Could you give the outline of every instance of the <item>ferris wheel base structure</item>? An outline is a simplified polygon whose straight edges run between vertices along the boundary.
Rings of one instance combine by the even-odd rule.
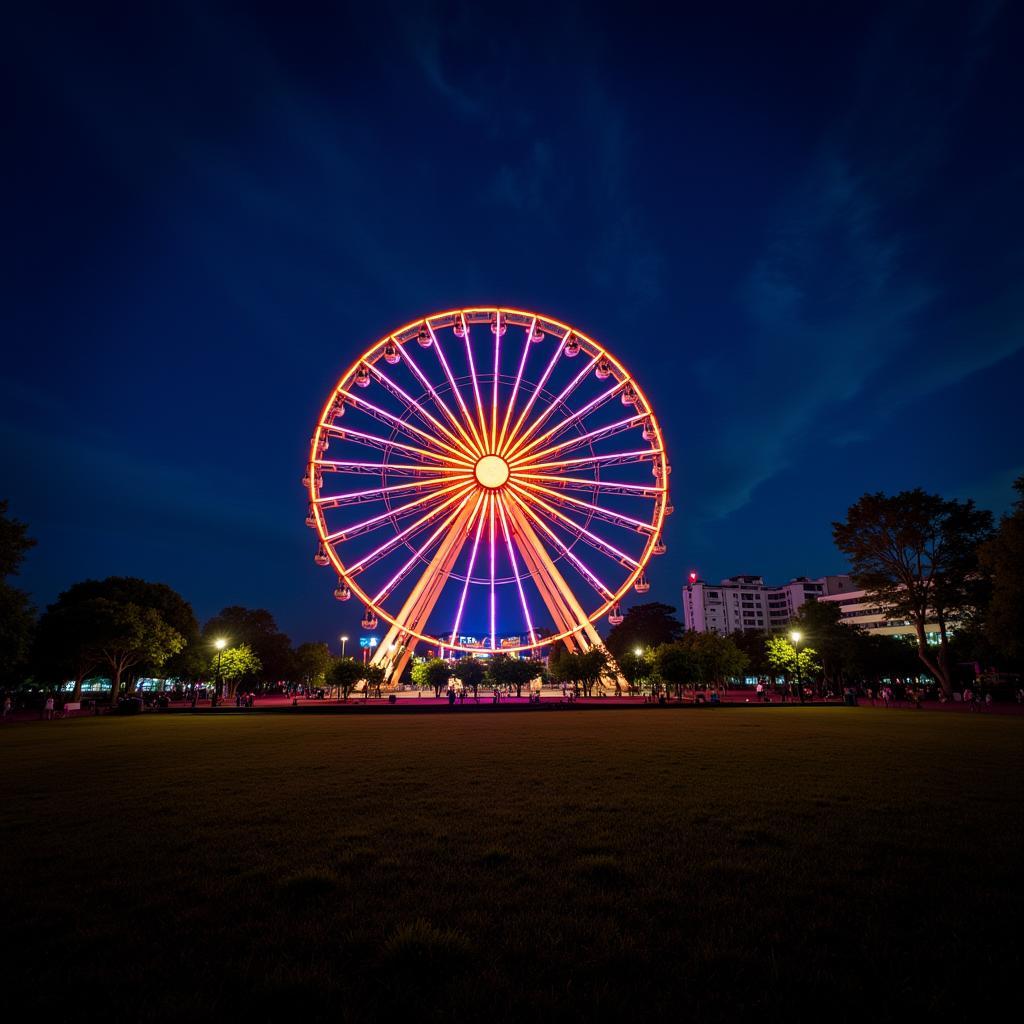
[[[384,336],[350,365],[329,394],[312,436],[304,481],[310,505],[306,521],[320,539],[314,562],[337,571],[337,600],[359,599],[365,607],[364,628],[375,629],[378,617],[390,623],[387,635],[372,656],[390,689],[399,683],[415,651],[424,645],[450,656],[479,653],[479,644],[462,633],[484,634],[488,653],[529,654],[561,641],[574,653],[602,645],[594,622],[606,614],[613,625],[622,620],[619,602],[630,588],[646,593],[648,561],[664,552],[663,519],[672,512],[666,481],[670,470],[657,417],[637,381],[607,349],[583,332],[546,315],[502,307],[472,307],[428,315]],[[497,645],[499,616],[504,633],[514,626],[519,642]],[[619,692],[623,681],[617,672],[603,689]]]

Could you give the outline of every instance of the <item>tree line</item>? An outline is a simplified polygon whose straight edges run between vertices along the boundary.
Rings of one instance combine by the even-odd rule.
[[[634,606],[610,632],[604,647],[576,654],[555,643],[546,666],[499,655],[484,662],[469,657],[450,664],[434,658],[412,668],[413,683],[442,692],[453,674],[475,692],[485,682],[518,690],[540,674],[588,695],[601,684],[634,691],[642,686],[681,691],[686,686],[718,686],[743,674],[800,676],[832,691],[888,677],[929,673],[949,695],[959,663],[976,663],[994,671],[1019,672],[1024,666],[1024,479],[1015,480],[1016,502],[998,524],[972,501],[951,500],[916,489],[894,495],[864,494],[833,527],[834,542],[849,561],[853,579],[881,609],[911,625],[916,643],[868,633],[841,620],[841,610],[833,603],[806,602],[793,622],[807,642],[797,650],[784,635],[684,633],[672,607],[655,602]],[[221,676],[229,695],[239,686],[258,688],[284,679],[347,694],[361,682],[378,691],[383,681],[379,670],[333,657],[325,643],[292,644],[267,610],[230,606],[200,626],[189,603],[167,585],[123,576],[74,583],[38,616],[27,594],[10,583],[34,543],[25,524],[8,515],[8,503],[0,500],[0,686],[9,689],[28,681],[41,689],[73,682],[73,699],[79,699],[85,679],[102,674],[112,679],[113,700],[136,678],[158,676],[195,680]],[[230,645],[218,653],[213,642],[225,637]]]
[[[842,610],[836,603],[807,601],[783,634],[742,630],[727,637],[684,632],[673,607],[655,602],[632,607],[605,642],[626,676],[669,687],[713,685],[720,679],[738,675],[799,677],[823,691],[840,692],[846,688],[876,684],[887,678],[912,678],[926,672],[949,697],[955,686],[958,666],[980,666],[992,674],[1024,671],[1024,479],[1015,480],[1016,502],[998,523],[971,500],[957,501],[915,489],[894,495],[866,494],[850,507],[844,520],[832,523],[834,542],[849,561],[853,580],[889,619],[904,620],[914,630],[911,643],[899,636],[873,634],[842,620]],[[800,631],[802,644],[794,645],[787,635],[792,628]]]

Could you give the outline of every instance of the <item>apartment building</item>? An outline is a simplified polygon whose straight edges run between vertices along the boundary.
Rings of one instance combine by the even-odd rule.
[[[850,593],[855,589],[851,577],[844,575],[827,576],[815,578],[798,577],[778,586],[766,585],[762,576],[742,575],[730,577],[716,584],[700,580],[693,572],[682,592],[683,619],[686,630],[724,634],[742,630],[757,631],[774,631],[783,629],[806,601]]]

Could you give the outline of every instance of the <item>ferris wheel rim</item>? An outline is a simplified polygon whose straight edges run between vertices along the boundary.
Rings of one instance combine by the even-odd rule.
[[[352,404],[373,406],[352,393],[353,383],[362,367],[372,374],[384,355],[388,345],[395,345],[402,356],[405,347],[414,337],[413,332],[425,328],[437,346],[436,331],[460,321],[465,333],[477,402],[480,436],[475,432],[474,423],[439,346],[437,350],[456,399],[471,429],[459,438],[430,413],[427,418],[450,440],[431,439],[450,452],[449,457],[457,461],[450,469],[455,497],[451,501],[458,511],[474,498],[471,481],[473,466],[469,467],[469,477],[465,477],[465,467],[472,459],[475,451],[477,462],[491,455],[508,453],[511,466],[513,455],[523,456],[538,446],[537,437],[528,443],[530,437],[544,423],[561,399],[550,405],[531,425],[525,436],[519,433],[528,413],[531,409],[539,391],[537,385],[511,433],[505,438],[512,410],[510,405],[502,427],[497,454],[487,451],[487,432],[478,390],[479,382],[473,366],[472,350],[468,343],[469,325],[489,321],[491,317],[516,317],[515,325],[527,327],[527,342],[538,325],[551,335],[562,331],[562,338],[539,387],[543,389],[552,368],[562,352],[569,338],[575,338],[580,344],[578,351],[586,350],[590,360],[573,380],[578,382],[601,360],[605,360],[618,371],[615,388],[609,389],[612,396],[624,388],[631,388],[644,412],[636,417],[649,423],[654,435],[652,447],[641,452],[624,454],[639,456],[637,461],[646,461],[642,456],[654,456],[651,460],[662,467],[656,484],[642,487],[634,485],[634,489],[654,501],[654,514],[643,550],[637,558],[628,558],[635,565],[617,588],[605,588],[610,595],[591,613],[582,608],[585,618],[569,628],[545,637],[536,637],[534,642],[503,647],[500,652],[509,653],[532,651],[579,634],[617,605],[644,573],[660,542],[668,504],[667,459],[663,433],[654,410],[643,389],[622,362],[586,332],[547,315],[506,306],[469,306],[432,313],[418,318],[382,336],[351,363],[338,379],[321,409],[310,445],[307,463],[309,505],[322,551],[326,554],[339,579],[339,584],[343,581],[353,595],[358,596],[368,613],[383,619],[402,632],[406,641],[416,640],[452,652],[471,654],[480,652],[480,647],[455,643],[454,630],[450,642],[399,623],[380,601],[372,599],[361,586],[352,571],[353,567],[345,565],[338,553],[327,526],[318,481],[321,467],[329,463],[319,458],[321,437],[333,428],[331,412],[342,396]],[[494,400],[491,407],[493,432],[497,436],[497,404]],[[393,395],[388,383],[401,390],[381,372],[374,374]],[[581,468],[589,461],[597,465],[602,457],[596,455],[590,459],[573,460]],[[531,464],[535,473],[523,475],[530,478],[546,465]],[[515,495],[514,485],[509,491],[508,497],[521,503],[522,499]],[[466,481],[468,490],[459,489],[455,478]],[[565,427],[563,420],[561,427],[541,437],[555,436]],[[453,427],[460,429],[455,416],[446,416]],[[496,370],[493,383],[496,395],[500,373]],[[527,347],[521,361],[519,377],[526,361]],[[580,481],[580,485],[592,485],[601,481]],[[424,377],[423,382],[430,392],[434,390]],[[619,488],[629,488],[629,484],[614,484]],[[413,434],[425,433],[418,428],[413,428]],[[441,467],[431,467],[433,471],[445,472]],[[406,355],[409,365],[415,369],[413,361]],[[523,508],[528,513],[535,515],[524,503]],[[493,654],[499,652],[493,648],[484,648]],[[501,448],[507,439],[511,447]],[[519,318],[524,319],[530,323],[522,323]],[[473,577],[471,568],[467,577]],[[439,407],[438,414],[445,415]],[[492,535],[494,530],[492,511]],[[498,335],[496,331],[496,353]]]

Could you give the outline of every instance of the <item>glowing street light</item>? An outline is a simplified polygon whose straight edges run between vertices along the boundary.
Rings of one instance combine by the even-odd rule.
[[[792,630],[789,635],[794,646],[796,665],[796,685],[801,703],[803,703],[803,695],[801,683],[799,653],[799,644],[802,634],[797,630]]]
[[[214,641],[214,645],[218,652],[216,675],[217,676],[215,688],[217,696],[222,696],[223,683],[221,677],[221,659],[223,650],[227,644],[227,640],[223,638],[219,638]]]
[[[340,639],[342,647],[342,657],[344,660],[345,654],[346,645],[349,639],[348,635],[341,635]]]
[[[639,647],[634,648],[634,652],[633,652],[636,657],[641,657],[643,652],[641,647],[637,646]]]

